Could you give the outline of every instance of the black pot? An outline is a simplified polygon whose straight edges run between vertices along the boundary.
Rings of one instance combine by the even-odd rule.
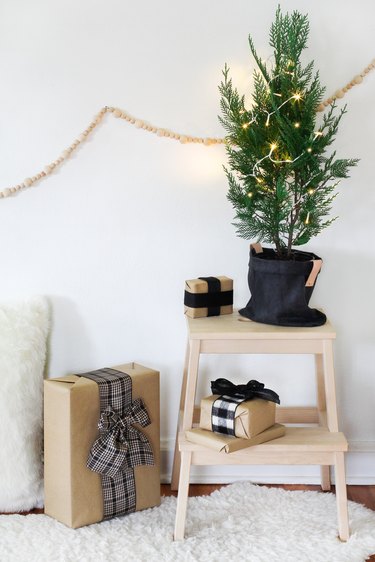
[[[248,281],[251,297],[246,307],[240,310],[240,314],[256,322],[274,325],[300,327],[311,327],[323,325],[326,321],[326,316],[318,310],[309,308],[308,304],[314,288],[317,276],[320,270],[322,262],[321,258],[312,253],[293,250],[291,259],[280,259],[273,249],[261,248],[260,244],[255,244],[250,247],[250,256]]]

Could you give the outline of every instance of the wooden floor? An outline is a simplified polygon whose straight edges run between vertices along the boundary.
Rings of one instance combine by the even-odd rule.
[[[348,485],[347,488],[348,499],[363,505],[375,511],[375,485],[371,486],[358,486]],[[189,489],[189,496],[199,496],[208,495],[223,486],[219,484],[190,484]],[[304,485],[283,485],[265,485],[264,486],[281,488],[287,490],[310,490],[321,491],[320,486]],[[171,491],[170,484],[161,484],[161,493],[165,496],[176,496],[178,492]],[[38,514],[43,513],[43,509],[35,509],[28,512],[22,512],[22,515],[26,515],[31,513]],[[374,555],[367,559],[367,562],[375,562],[375,552]],[[334,487],[332,487],[332,491],[334,492]]]

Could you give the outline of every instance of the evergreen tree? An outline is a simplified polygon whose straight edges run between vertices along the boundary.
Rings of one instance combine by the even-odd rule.
[[[236,212],[236,225],[238,236],[274,244],[278,257],[292,258],[292,247],[304,244],[332,223],[333,219],[328,218],[339,179],[348,177],[348,169],[358,163],[357,159],[337,159],[335,152],[325,155],[336,135],[341,118],[346,111],[346,106],[337,113],[335,102],[331,105],[317,127],[317,109],[322,100],[325,89],[321,86],[318,73],[313,73],[313,61],[303,67],[300,61],[302,51],[306,48],[309,31],[308,17],[296,11],[283,16],[279,7],[270,30],[270,45],[273,49],[273,62],[269,65],[258,56],[252,38],[249,37],[250,50],[255,60],[253,103],[251,108],[245,107],[245,99],[233,85],[227,64],[223,71],[223,78],[220,87],[222,113],[219,118],[226,131],[227,151],[229,166],[225,169],[229,184],[228,197]]]

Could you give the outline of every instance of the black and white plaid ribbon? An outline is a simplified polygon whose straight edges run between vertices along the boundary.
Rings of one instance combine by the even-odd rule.
[[[224,395],[219,397],[213,402],[211,414],[212,431],[223,434],[235,436],[235,413],[239,404],[245,401],[246,399],[227,396]]]
[[[141,465],[154,465],[154,458],[152,449],[147,437],[132,424],[140,424],[143,428],[150,424],[149,417],[141,399],[132,400],[132,383],[131,378],[128,374],[109,368],[103,369],[80,375],[96,382],[99,386],[100,406],[101,417],[98,425],[100,433],[99,437],[92,446],[87,463],[90,469],[101,474],[103,495],[104,513],[103,520],[135,511],[136,501],[136,492],[134,474],[134,467]]]

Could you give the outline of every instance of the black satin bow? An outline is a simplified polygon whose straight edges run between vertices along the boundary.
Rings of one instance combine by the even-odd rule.
[[[236,385],[230,381],[224,378],[220,378],[213,381],[211,381],[211,389],[213,394],[218,395],[224,395],[237,398],[241,398],[247,400],[254,398],[259,398],[280,404],[280,400],[278,394],[272,390],[264,388],[264,384],[252,379],[246,384]]]

